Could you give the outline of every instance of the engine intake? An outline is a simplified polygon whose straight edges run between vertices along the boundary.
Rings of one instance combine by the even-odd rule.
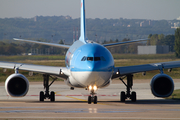
[[[11,75],[6,79],[5,86],[6,91],[10,96],[15,97],[22,97],[26,95],[29,89],[29,82],[28,80],[24,75],[20,74],[13,74]]]
[[[152,79],[150,84],[151,88],[151,90],[154,96],[159,97],[168,97],[173,93],[174,89],[174,83],[171,77],[165,74],[159,74],[155,75]]]

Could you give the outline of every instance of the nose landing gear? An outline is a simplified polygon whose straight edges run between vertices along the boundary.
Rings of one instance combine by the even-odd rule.
[[[88,96],[88,104],[92,104],[90,103],[94,102],[92,103],[97,104],[97,97],[95,91],[97,90],[97,86],[95,86],[91,87],[93,86],[89,86],[90,94],[90,96]]]

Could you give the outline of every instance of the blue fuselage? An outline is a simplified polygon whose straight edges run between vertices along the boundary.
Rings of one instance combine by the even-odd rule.
[[[85,87],[90,85],[95,84],[100,87],[101,87],[109,81],[112,75],[114,68],[114,61],[112,56],[108,49],[101,45],[96,43],[89,43],[85,44],[80,41],[76,41],[69,49],[67,52],[65,60],[66,66],[70,71],[72,76],[73,77],[69,78],[70,83],[77,82],[79,87]],[[83,76],[82,77],[77,76],[79,75]],[[76,87],[78,85],[72,85]]]

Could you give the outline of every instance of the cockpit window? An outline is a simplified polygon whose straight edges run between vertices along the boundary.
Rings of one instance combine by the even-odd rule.
[[[106,61],[106,59],[102,56],[101,55],[101,60],[104,61]]]
[[[85,60],[90,61],[106,61],[106,60],[103,56],[99,57],[88,57],[84,56],[81,60],[82,61],[87,61]]]
[[[80,60],[82,61],[86,61],[87,57],[85,56]]]
[[[94,57],[94,61],[100,61],[101,60],[100,57]]]
[[[93,57],[87,57],[88,62],[89,61],[93,61]]]

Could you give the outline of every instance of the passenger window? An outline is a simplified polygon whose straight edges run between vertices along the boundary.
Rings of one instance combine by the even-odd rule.
[[[100,57],[94,57],[94,61],[100,61],[101,60]]]
[[[87,57],[88,62],[89,61],[93,61],[93,57]]]

